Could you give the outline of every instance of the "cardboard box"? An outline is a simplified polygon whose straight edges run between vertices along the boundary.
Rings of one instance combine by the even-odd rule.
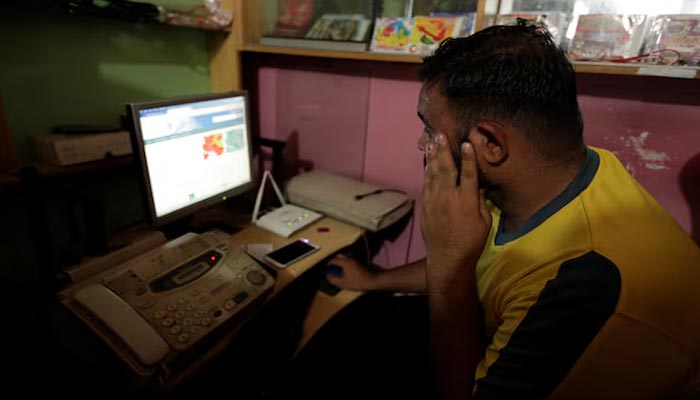
[[[117,131],[117,132],[86,134],[51,134],[43,136],[37,139],[37,152],[40,159],[48,163],[60,166],[72,165],[114,157],[130,155],[132,151],[130,135],[128,131]]]

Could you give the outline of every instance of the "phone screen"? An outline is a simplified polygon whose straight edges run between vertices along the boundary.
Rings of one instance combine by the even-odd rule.
[[[310,244],[302,240],[298,240],[269,253],[266,257],[271,259],[280,264],[285,265],[290,263],[302,257],[315,251],[318,247]]]

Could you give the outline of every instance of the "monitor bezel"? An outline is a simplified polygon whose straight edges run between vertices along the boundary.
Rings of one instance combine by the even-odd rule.
[[[250,123],[250,108],[248,92],[243,90],[184,96],[152,101],[130,103],[126,104],[128,120],[130,124],[130,132],[132,139],[133,153],[140,168],[140,176],[150,223],[155,227],[159,227],[187,217],[232,197],[240,195],[252,189],[255,184],[254,180],[251,124]],[[140,124],[138,120],[141,110],[158,107],[177,105],[196,102],[228,98],[243,97],[245,108],[245,119],[249,167],[249,182],[231,189],[221,192],[195,203],[159,217],[156,213],[145,152],[145,144],[143,140]]]

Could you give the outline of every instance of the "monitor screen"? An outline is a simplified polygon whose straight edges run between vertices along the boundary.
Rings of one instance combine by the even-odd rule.
[[[249,125],[247,93],[243,91],[214,94],[127,105],[127,110],[132,122],[132,131],[136,155],[141,163],[151,221],[156,226],[164,224],[186,216],[231,196],[245,192],[253,187],[251,141]]]

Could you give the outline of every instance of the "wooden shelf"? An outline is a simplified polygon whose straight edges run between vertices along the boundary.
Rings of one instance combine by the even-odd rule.
[[[574,67],[577,73],[620,75],[652,76],[688,79],[700,79],[700,68],[696,67],[673,66],[651,65],[639,65],[599,62],[574,62]]]
[[[133,163],[133,157],[129,155],[106,159],[92,162],[88,162],[75,165],[65,166],[58,166],[42,162],[37,162],[32,164],[33,169],[39,174],[46,177],[59,177],[76,176],[88,173],[99,172],[113,170],[122,170],[132,167]]]
[[[422,63],[422,57],[418,56],[391,54],[380,53],[364,51],[365,52],[355,51],[337,51],[289,47],[282,47],[252,44],[247,44],[243,46],[243,51],[249,52],[260,53],[278,54],[310,57],[357,60],[391,62],[414,63]]]
[[[253,44],[247,44],[242,47],[244,52],[276,54],[309,57],[388,62],[411,63],[422,63],[422,56],[380,53],[365,51],[339,51],[292,47],[284,47]],[[573,62],[576,73],[619,75],[654,76],[687,79],[700,79],[700,67],[694,67],[620,64],[605,62]]]

